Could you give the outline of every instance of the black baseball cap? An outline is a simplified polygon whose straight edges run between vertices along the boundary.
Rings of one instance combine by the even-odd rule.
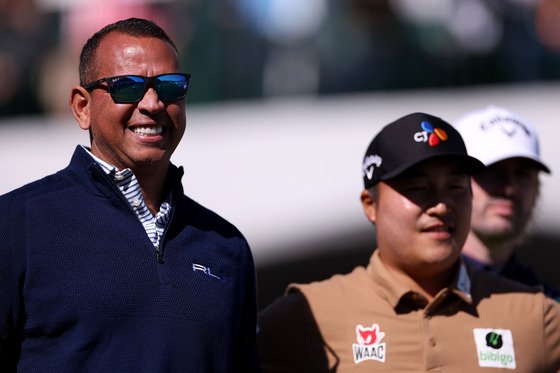
[[[385,181],[397,176],[409,168],[420,162],[431,158],[443,156],[452,156],[463,165],[467,174],[475,174],[484,170],[484,164],[477,159],[468,155],[462,137],[454,127],[440,118],[424,113],[411,113],[387,125],[374,137],[367,150],[363,162],[363,181],[366,189],[381,181]]]

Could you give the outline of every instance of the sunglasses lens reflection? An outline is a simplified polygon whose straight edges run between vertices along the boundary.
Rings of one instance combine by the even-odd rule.
[[[137,76],[123,76],[115,78],[109,82],[109,87],[110,93],[114,101],[120,103],[131,103],[140,101],[144,95],[146,90],[147,82],[143,77]],[[159,76],[154,79],[154,87],[161,101],[174,101],[182,99],[186,96],[188,82],[186,76],[175,74],[168,74]]]
[[[116,78],[109,83],[109,87],[111,95],[116,102],[127,103],[135,102],[139,101],[142,97],[144,93],[144,89],[145,83],[141,77],[127,76],[128,77],[122,77]]]
[[[181,99],[185,97],[187,88],[187,80],[184,76],[178,75],[167,75],[158,77],[155,87],[156,91],[160,99],[164,101],[173,101]]]

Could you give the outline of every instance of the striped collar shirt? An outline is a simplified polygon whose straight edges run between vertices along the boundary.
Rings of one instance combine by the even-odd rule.
[[[114,166],[100,159],[91,153],[85,146],[84,148],[115,184],[130,204],[143,226],[149,238],[155,247],[158,248],[160,241],[171,215],[171,191],[169,194],[166,201],[161,204],[159,211],[154,217],[146,206],[138,181],[133,173],[129,168],[120,171]]]

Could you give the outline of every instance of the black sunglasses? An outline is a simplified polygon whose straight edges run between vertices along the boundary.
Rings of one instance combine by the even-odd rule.
[[[191,75],[179,73],[172,73],[170,74],[163,74],[151,77],[135,75],[123,75],[103,78],[85,85],[83,87],[88,90],[100,85],[101,83],[106,82],[110,95],[115,103],[135,103],[141,101],[149,85],[154,88],[160,100],[165,101],[175,101],[183,99],[186,96]]]

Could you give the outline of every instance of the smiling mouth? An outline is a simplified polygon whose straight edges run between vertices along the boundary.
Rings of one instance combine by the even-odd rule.
[[[433,227],[425,229],[423,230],[426,232],[452,232],[453,230],[453,228],[449,226],[436,226],[438,227]]]
[[[154,136],[161,135],[163,132],[163,127],[161,126],[156,126],[154,127],[135,127],[131,129],[131,131],[137,134],[145,136]]]

